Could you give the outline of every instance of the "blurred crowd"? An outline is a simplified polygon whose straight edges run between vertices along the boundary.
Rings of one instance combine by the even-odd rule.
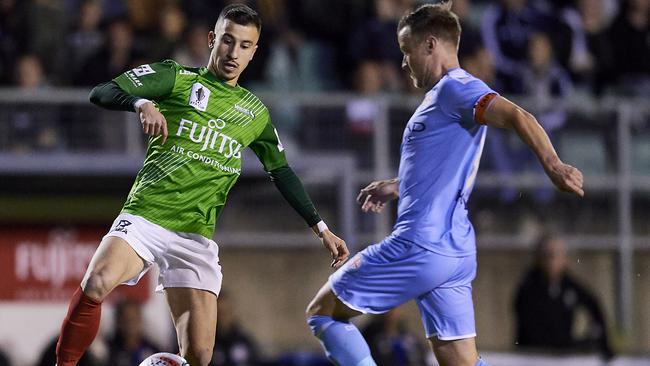
[[[138,65],[171,58],[183,64],[196,67],[206,65],[208,56],[207,37],[224,5],[243,1],[258,10],[264,20],[259,48],[239,83],[257,93],[350,92],[354,94],[338,105],[301,104],[287,97],[269,104],[273,120],[290,152],[303,150],[348,152],[356,156],[358,168],[369,169],[376,164],[374,128],[378,120],[387,117],[390,131],[390,155],[397,159],[402,128],[412,112],[412,105],[393,103],[388,106],[383,96],[418,95],[406,73],[401,70],[402,55],[396,40],[396,23],[408,9],[431,0],[115,0],[0,0],[0,89],[5,87],[29,90],[65,87],[90,88]],[[570,106],[577,100],[596,104],[602,96],[644,97],[650,95],[650,0],[454,0],[452,9],[459,17],[463,28],[459,51],[460,65],[503,95],[524,97],[520,104],[536,116],[560,153],[589,174],[604,174],[618,170],[616,114],[579,114]],[[24,99],[20,104],[0,100],[0,150],[22,155],[34,152],[125,151],[124,129],[114,129],[116,114],[103,112],[88,103],[50,104]],[[494,128],[486,141],[484,167],[508,176],[523,171],[542,173],[534,155],[512,135]],[[649,119],[634,122],[635,139],[632,144],[646,150]],[[502,202],[513,202],[519,198],[519,190],[505,185],[498,193]],[[551,186],[534,191],[535,202],[548,202],[554,197]],[[634,170],[648,175],[648,157],[632,163]]]
[[[533,95],[537,97],[540,110],[548,109],[553,97],[564,97],[575,90],[597,95],[609,92],[631,94],[650,94],[650,0],[454,0],[453,9],[459,16],[464,27],[460,52],[462,65],[503,93]],[[0,86],[31,88],[66,86],[86,87],[105,81],[134,66],[170,58],[191,66],[204,66],[208,57],[207,36],[223,6],[234,1],[202,0],[0,0]],[[407,0],[252,0],[244,1],[259,11],[264,20],[260,48],[241,81],[243,85],[256,90],[310,91],[355,90],[361,93],[396,92],[409,91],[409,84],[400,69],[401,57],[395,34],[397,22],[405,10],[425,1]],[[562,116],[548,116],[550,124],[561,124]]]

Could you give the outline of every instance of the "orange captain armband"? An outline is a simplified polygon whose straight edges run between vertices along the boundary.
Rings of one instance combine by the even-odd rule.
[[[499,95],[496,93],[489,93],[482,96],[477,102],[474,107],[474,119],[477,123],[482,124],[486,124],[484,117],[485,112],[495,99]]]

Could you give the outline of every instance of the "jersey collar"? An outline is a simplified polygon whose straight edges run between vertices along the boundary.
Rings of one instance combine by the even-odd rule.
[[[225,87],[232,89],[239,89],[241,88],[238,83],[234,86],[233,86],[227,83],[223,80],[219,78],[211,72],[210,71],[207,67],[201,67],[199,70],[199,75],[207,79],[218,83],[224,86]]]
[[[448,69],[434,85],[427,91],[427,95],[435,90],[445,77],[448,77],[451,72],[461,69],[461,67],[454,67],[449,69]]]

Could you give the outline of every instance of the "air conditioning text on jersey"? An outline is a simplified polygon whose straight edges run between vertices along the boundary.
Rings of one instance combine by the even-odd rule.
[[[242,144],[229,136],[217,131],[225,127],[225,122],[221,119],[209,120],[207,127],[186,119],[181,119],[176,136],[181,136],[185,133],[189,134],[189,137],[192,142],[202,145],[200,151],[204,151],[208,149],[215,150],[220,154],[227,158],[233,157],[237,159],[241,159],[241,154]]]

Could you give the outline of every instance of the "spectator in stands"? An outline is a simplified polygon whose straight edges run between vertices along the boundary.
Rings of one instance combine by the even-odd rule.
[[[493,59],[488,49],[480,42],[473,42],[470,46],[466,46],[462,55],[459,50],[460,66],[474,76],[482,80],[492,88],[500,91],[496,77],[496,70]]]
[[[612,78],[614,71],[614,60],[613,47],[610,41],[607,31],[603,0],[578,0],[578,9],[585,30],[588,50],[589,54],[588,67],[586,71],[584,81],[595,95],[601,95],[607,84],[611,84]]]
[[[203,19],[213,22],[214,13],[226,3],[239,0],[218,0],[154,1],[47,0],[31,1],[3,0],[0,4],[0,85],[12,84],[16,71],[18,54],[34,53],[47,62],[42,64],[43,72],[53,85],[89,85],[103,79],[98,74],[111,75],[150,60],[171,56],[182,33],[184,19],[192,19],[192,24],[203,24]],[[501,0],[496,4],[489,4],[483,15],[480,35],[472,23],[471,0],[455,0],[453,7],[463,25],[460,55],[484,41],[495,61],[501,91],[507,94],[523,94],[520,73],[524,64],[528,40],[533,33],[543,32],[549,35],[557,61],[568,71],[574,80],[599,94],[609,85],[617,81],[624,93],[640,95],[650,89],[650,49],[647,45],[649,9],[648,0],[620,0],[620,13],[610,28],[608,24],[619,0]],[[346,0],[249,0],[268,21],[263,30],[263,38],[272,40],[269,45],[258,50],[250,72],[242,82],[248,87],[295,91],[340,88],[353,89],[353,72],[361,61],[371,59],[381,64],[391,90],[404,89],[399,70],[400,54],[395,43],[394,24],[404,8],[412,5],[416,0],[368,0],[351,2]],[[108,27],[99,27],[101,18],[112,19]],[[193,65],[193,50],[182,50]],[[350,29],[350,24],[359,25],[358,29]],[[103,71],[110,66],[111,72]]]
[[[43,70],[43,66],[40,58],[34,54],[25,54],[18,59],[16,63],[16,84],[20,89],[29,90],[41,88],[47,86],[47,82]]]
[[[481,28],[483,40],[493,57],[496,65],[503,93],[519,94],[523,93],[520,74],[525,65],[529,39],[535,33],[544,32],[548,34],[553,41],[553,47],[556,51],[556,55],[568,60],[571,48],[571,28],[555,15],[552,8],[538,6],[540,2],[524,0],[500,0],[498,4],[489,6],[484,13]]]
[[[482,18],[481,31],[484,43],[494,59],[499,79],[502,79],[503,93],[521,93],[521,88],[518,82],[518,75],[525,61],[527,43],[531,34],[538,30],[539,16],[536,10],[528,6],[528,0],[500,0],[498,4],[491,4],[485,11]]]
[[[97,348],[101,348],[103,346],[99,346],[104,341],[99,337],[97,337],[93,344],[84,354],[76,366],[101,366],[106,365],[106,360],[99,356],[99,352],[96,351]],[[57,336],[51,340],[41,352],[39,359],[35,366],[51,366],[56,364],[56,349],[58,338]],[[0,366],[4,366],[3,365],[0,360]]]
[[[258,365],[260,361],[259,354],[257,347],[251,336],[246,332],[238,321],[233,300],[228,292],[222,289],[219,295],[219,307],[216,334],[216,340],[213,353],[213,357],[210,366],[253,366]]]
[[[205,66],[205,61],[208,56],[205,45],[208,41],[206,35],[211,30],[206,24],[195,24],[190,26],[189,30],[186,35],[186,39],[182,46],[176,51],[172,58],[181,64],[196,67],[200,67]]]
[[[349,48],[344,46],[349,44],[350,38],[355,26],[362,24],[368,19],[374,0],[355,1],[343,0],[284,0],[287,26],[295,32],[302,36],[303,46],[297,50],[298,56],[304,55],[306,59],[302,63],[308,74],[305,79],[309,80],[308,86],[315,90],[331,89],[344,87],[348,89],[352,89],[352,83],[347,84],[353,77],[355,65],[349,52]],[[265,3],[274,2],[280,0],[266,0]],[[376,39],[372,41],[376,43],[382,42]],[[393,39],[395,30],[393,29]]]
[[[452,4],[452,10],[459,18],[462,30],[461,34],[461,38],[459,46],[459,57],[472,52],[478,48],[482,48],[483,42],[479,29],[477,27],[470,18],[471,8],[471,0],[454,0]],[[477,74],[476,76],[480,78]]]
[[[182,42],[187,20],[179,5],[173,3],[164,6],[160,14],[158,30],[155,33],[155,37],[153,40],[151,50],[148,54],[148,58],[156,60],[163,60],[171,57],[180,46]],[[204,49],[207,41],[204,38]]]
[[[527,53],[529,63],[523,68],[522,77],[523,91],[526,96],[531,97],[532,104],[527,105],[530,111],[536,115],[540,123],[547,133],[553,139],[555,133],[566,123],[567,115],[565,101],[570,97],[572,90],[571,79],[565,70],[556,62],[552,45],[548,36],[543,33],[535,33],[530,36]]]
[[[109,341],[109,356],[108,365],[115,366],[137,366],[147,357],[160,351],[159,347],[144,335],[144,322],[141,304],[135,301],[126,299],[121,301],[117,304],[115,309],[114,332],[112,337]]]
[[[65,0],[40,0],[38,1],[30,1],[28,16],[29,40],[29,52],[35,53],[41,60],[48,60],[43,65],[45,74],[52,80],[59,82],[68,70],[66,48],[64,43],[67,38],[69,15],[65,7]]]
[[[124,18],[128,16],[127,2],[123,1],[112,1],[100,0],[102,7],[102,12],[105,19],[111,19]]]
[[[386,313],[375,316],[371,320],[361,332],[368,344],[373,358],[378,366],[418,366],[425,365],[425,349],[419,341],[418,337],[408,330],[404,319],[401,308],[398,307]]]
[[[538,30],[548,34],[553,41],[553,47],[559,64],[574,75],[579,75],[585,72],[589,65],[589,56],[584,26],[580,15],[575,6],[575,1],[557,0],[538,0],[537,3],[542,5],[538,7],[540,11],[548,17],[547,22],[549,26]]]
[[[358,65],[367,60],[373,60],[381,69],[381,74],[384,81],[385,88],[391,91],[398,91],[404,88],[404,78],[400,68],[402,57],[395,35],[398,21],[407,9],[413,5],[413,1],[407,0],[374,0],[374,16],[366,20],[348,39],[352,61]]]
[[[264,78],[268,81],[271,88],[278,91],[291,91],[318,90],[322,89],[322,79],[317,75],[313,74],[308,61],[305,56],[305,49],[312,49],[305,45],[305,39],[303,34],[296,30],[291,28],[285,28],[280,31],[270,46],[268,63]],[[323,60],[324,64],[330,65],[332,60]]]
[[[131,26],[126,19],[115,19],[108,24],[107,31],[107,43],[96,54],[89,58],[76,77],[76,85],[84,86],[95,85],[111,78],[123,72],[144,62],[141,51],[136,49],[134,45],[133,31]]]
[[[10,0],[0,1],[0,85],[6,85],[11,84],[14,80],[14,64],[18,55],[27,52],[28,38],[29,33],[27,25],[28,9],[28,3],[24,1]]]
[[[99,0],[83,0],[80,5],[79,15],[75,25],[68,38],[68,47],[69,49],[67,61],[70,70],[78,70],[85,64],[89,57],[93,56],[102,46],[104,42],[104,36],[100,28],[100,24],[102,17],[102,8]]]
[[[357,162],[359,166],[366,168],[370,167],[372,162],[372,145],[375,119],[377,119],[380,109],[378,97],[384,87],[386,81],[382,72],[382,66],[376,61],[366,60],[361,62],[356,71],[355,78],[355,97],[349,99],[345,107],[346,122],[345,126],[346,138],[347,142],[345,146],[352,147],[358,160]]]
[[[173,4],[173,0],[140,0],[136,1],[124,1],[127,10],[126,17],[135,34],[140,35],[149,35],[150,33],[155,32],[158,26],[161,14],[166,4]]]
[[[376,62],[370,60],[366,60],[361,62],[355,73],[355,93],[359,96],[350,100],[346,106],[347,127],[352,133],[360,135],[371,135],[374,129],[373,124],[378,112],[378,102],[375,100],[382,91],[385,81],[383,78],[381,65]]]
[[[650,95],[650,0],[624,0],[618,16],[609,30],[611,43],[614,49],[614,67],[618,80],[623,92],[639,95]]]
[[[516,336],[515,343],[518,347],[563,352],[577,352],[598,350],[605,359],[613,358],[613,353],[608,343],[606,323],[600,306],[594,295],[569,272],[566,248],[563,239],[552,235],[543,235],[536,247],[534,266],[526,275],[517,291],[515,302],[516,318]],[[583,308],[589,313],[590,321],[586,334],[581,338],[574,337],[576,313]]]
[[[23,103],[5,108],[6,118],[9,127],[8,132],[9,150],[15,153],[24,154],[32,151],[49,152],[62,148],[63,146],[58,129],[59,108],[55,106],[42,106],[35,108],[31,105]],[[15,87],[25,91],[33,91],[47,86],[48,84],[44,77],[42,64],[37,55],[28,54],[20,57],[16,63]]]

